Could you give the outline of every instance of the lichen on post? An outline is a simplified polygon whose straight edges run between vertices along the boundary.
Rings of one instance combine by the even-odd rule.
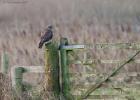
[[[56,42],[52,41],[52,42],[45,44],[45,66],[46,82],[46,88],[49,92],[53,93],[56,97],[59,97],[60,93],[60,89],[59,78],[59,57],[58,46]]]
[[[68,100],[73,100],[73,98],[71,94],[70,93],[70,78],[69,74],[68,59],[68,50],[65,50],[63,47],[63,46],[68,45],[68,41],[67,38],[61,38],[60,45],[60,49],[61,63],[61,67],[62,81],[62,94],[63,94],[65,99]]]
[[[15,70],[14,74],[16,74],[14,76],[15,84],[14,88],[15,86],[16,95],[17,93],[18,97],[22,97],[22,94],[24,90],[24,86],[22,82],[23,78],[24,68],[20,67],[19,67],[15,68]]]

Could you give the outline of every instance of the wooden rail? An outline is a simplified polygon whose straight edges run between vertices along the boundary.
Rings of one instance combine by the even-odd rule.
[[[9,60],[8,53],[7,52],[3,52],[1,55],[1,71],[0,69],[1,73],[6,74],[8,73],[9,64]]]
[[[69,61],[69,64],[77,64],[90,65],[98,63],[103,64],[118,64],[124,62],[126,62],[126,60],[110,60],[96,59],[87,59],[86,61],[84,60],[77,60]],[[134,58],[133,62],[135,63],[138,63],[139,65],[140,61],[139,59],[135,60]]]
[[[13,66],[11,69],[11,73],[12,83],[12,87],[16,87],[17,86],[16,81],[22,79],[23,78],[23,74],[28,72],[29,73],[45,73],[43,66]],[[22,81],[23,80],[21,80],[21,81]]]
[[[63,49],[67,50],[71,50],[75,49],[73,50],[80,49],[94,49],[92,48],[101,49],[109,48],[120,49],[136,49],[134,50],[140,49],[140,43],[98,43],[94,44],[88,44],[80,45],[82,44],[78,45],[74,45],[72,44],[65,46],[66,45],[62,46]]]

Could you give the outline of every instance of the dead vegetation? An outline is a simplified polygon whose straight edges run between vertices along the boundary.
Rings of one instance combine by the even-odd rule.
[[[9,77],[6,76],[0,73],[0,99],[3,100],[12,100],[12,95],[11,91],[12,87],[11,89],[11,83]]]
[[[140,43],[139,36],[140,38],[140,23],[139,19],[140,14],[139,5],[140,0],[103,0],[61,0],[28,0],[28,3],[24,4],[10,4],[6,3],[4,4],[0,4],[0,53],[3,51],[8,51],[10,58],[10,68],[14,65],[44,65],[44,51],[38,49],[38,43],[40,39],[41,32],[48,24],[53,24],[55,28],[55,40],[59,40],[61,36],[62,37],[68,37],[70,43],[74,44],[93,43],[114,43],[123,42],[127,43],[133,42]],[[12,96],[11,91],[10,79],[0,74],[0,100],[10,100]],[[93,56],[100,58],[102,57],[108,59],[112,58],[113,59],[126,57],[126,56],[130,52],[126,52],[110,51],[107,55],[107,51],[96,51],[100,53],[96,53],[91,50]],[[131,64],[123,70],[127,72],[140,72],[139,64],[134,65]],[[106,72],[110,69],[112,65],[103,65],[97,68],[100,72]],[[47,94],[43,94],[45,90],[42,89],[41,93],[44,100],[48,97],[49,93]],[[75,70],[81,72],[80,68]],[[109,66],[108,68],[105,66]],[[122,53],[124,52],[127,54]],[[93,79],[88,79],[91,80]],[[52,97],[54,96],[49,96]]]

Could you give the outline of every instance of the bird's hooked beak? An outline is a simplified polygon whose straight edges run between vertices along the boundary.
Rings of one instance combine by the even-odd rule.
[[[55,30],[55,28],[54,27],[50,25],[51,26],[49,26],[44,30],[46,31],[50,30],[54,32]]]
[[[52,30],[53,28],[52,24],[51,26],[50,24],[47,28],[48,30]]]

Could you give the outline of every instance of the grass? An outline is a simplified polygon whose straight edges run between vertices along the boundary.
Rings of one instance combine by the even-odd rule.
[[[0,90],[0,99],[7,100],[11,100],[11,99],[13,96],[11,90],[11,83],[9,77],[5,76],[4,75],[0,73],[0,87],[1,85]]]
[[[49,24],[53,24],[55,28],[54,40],[58,41],[62,37],[68,37],[70,43],[74,44],[103,43],[133,42],[140,43],[139,37],[140,35],[140,13],[139,0],[95,0],[39,0],[41,1],[34,0],[30,0],[25,4],[12,4],[4,3],[6,4],[1,3],[0,6],[0,53],[3,51],[7,51],[10,57],[10,67],[17,65],[44,65],[44,49],[38,49],[38,44],[40,39],[41,33]],[[105,50],[88,50],[88,57],[92,57],[106,59],[120,59],[125,58],[134,52],[131,50],[120,50],[107,49]],[[79,78],[79,82],[82,83],[88,80],[95,81],[99,73],[106,73],[112,69],[113,64],[98,64],[91,68],[85,65],[85,69],[82,68],[81,65],[71,65],[70,70],[74,72],[93,72],[96,74],[95,78],[86,79],[82,74]],[[11,91],[10,80],[2,76],[0,79],[0,84],[4,84],[0,88],[0,93],[5,95],[0,98],[5,98],[2,100],[9,100],[13,95],[7,91]],[[124,68],[122,72],[126,72],[126,75],[123,76],[126,77],[128,72],[140,72],[139,64],[130,64]],[[44,89],[42,83],[41,86],[38,90],[44,100],[49,99],[51,100],[53,96],[48,96],[51,94],[47,92],[44,94]],[[82,59],[84,55],[78,51],[79,56],[78,59]],[[116,79],[122,79],[119,75]],[[34,75],[30,75],[31,80]]]

